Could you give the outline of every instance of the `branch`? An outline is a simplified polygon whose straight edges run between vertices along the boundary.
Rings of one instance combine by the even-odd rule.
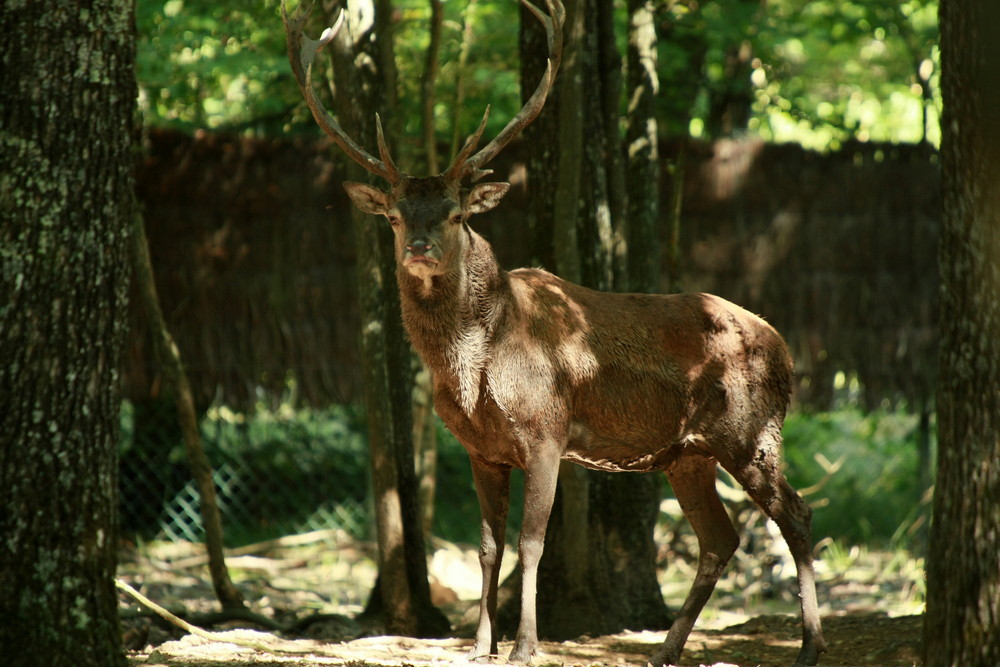
[[[233,636],[232,632],[211,632],[191,624],[172,613],[143,595],[127,583],[116,577],[115,582],[116,588],[125,592],[143,605],[147,607],[169,622],[190,633],[212,642],[227,643],[253,649],[265,653],[311,654],[315,652],[315,647],[302,647],[273,645],[263,641],[256,641]],[[276,640],[272,635],[265,635]]]
[[[220,512],[217,504],[212,469],[203,448],[190,384],[177,346],[165,323],[156,289],[144,223],[140,213],[136,212],[132,226],[131,261],[143,311],[152,338],[157,364],[164,373],[173,392],[186,453],[199,491],[201,512],[210,572],[215,593],[223,608],[239,608],[244,606],[244,599],[232,582],[223,556],[223,532]]]

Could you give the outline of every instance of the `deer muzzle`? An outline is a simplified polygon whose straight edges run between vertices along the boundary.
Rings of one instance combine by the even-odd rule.
[[[405,244],[404,248],[403,265],[411,274],[424,279],[435,273],[441,258],[440,249],[425,239],[413,239]]]
[[[429,242],[423,239],[416,239],[407,243],[406,246],[407,253],[415,259],[420,258],[426,258],[426,255],[431,251],[434,246]]]

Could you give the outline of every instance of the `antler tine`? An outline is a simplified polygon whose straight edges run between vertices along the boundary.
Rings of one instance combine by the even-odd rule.
[[[558,70],[561,62],[562,48],[562,27],[565,21],[566,14],[564,5],[558,0],[546,0],[546,5],[549,10],[549,15],[543,12],[529,0],[521,0],[527,9],[542,23],[546,30],[549,58],[553,63],[553,77]]]
[[[451,165],[445,173],[450,180],[460,180],[465,174],[465,170],[466,162],[477,146],[485,129],[491,109],[490,105],[487,106],[482,119],[476,131],[468,137],[461,150],[454,159]],[[473,181],[491,173],[493,170],[485,169],[478,169],[473,176]]]
[[[549,11],[548,16],[528,0],[520,0],[525,6],[543,25],[546,31],[549,54],[546,70],[532,95],[520,111],[493,140],[472,157],[468,157],[480,137],[485,126],[486,114],[476,133],[471,137],[445,173],[452,178],[459,179],[470,176],[473,181],[493,172],[482,167],[493,158],[529,124],[538,116],[551,89],[555,76],[560,64],[562,48],[562,26],[565,19],[565,10],[560,0],[545,0]]]
[[[377,138],[377,145],[382,162],[390,176],[385,177],[394,185],[400,181],[400,173],[393,160],[386,144],[380,117],[378,113],[375,114]]]
[[[382,160],[377,159],[362,148],[344,131],[336,120],[327,110],[312,88],[312,65],[317,54],[332,41],[343,24],[345,16],[343,9],[334,26],[325,29],[319,40],[312,40],[303,34],[303,27],[311,11],[311,6],[303,11],[301,4],[297,7],[293,16],[289,17],[284,0],[281,1],[281,12],[287,38],[288,57],[295,78],[316,122],[325,133],[330,136],[347,156],[371,173],[385,179],[395,186],[402,176],[389,156],[382,134],[381,123],[377,122],[379,149]]]

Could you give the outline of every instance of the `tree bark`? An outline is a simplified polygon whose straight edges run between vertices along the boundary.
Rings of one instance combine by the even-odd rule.
[[[608,289],[616,291],[629,291],[627,224],[628,209],[625,164],[624,140],[620,130],[623,87],[622,58],[617,46],[614,21],[615,3],[611,0],[599,0],[592,16],[595,23],[593,30],[597,36],[597,48],[596,77],[601,94],[599,111],[604,139],[603,167],[606,174],[606,191],[608,230],[607,248],[610,279]]]
[[[439,59],[443,18],[443,0],[429,0],[431,15],[429,23],[430,41],[426,52],[424,69],[421,85],[421,105],[422,129],[424,148],[427,164],[428,174],[437,174],[439,171],[434,109],[435,105],[435,86],[439,69]]]
[[[521,136],[523,145],[537,147],[525,154],[527,178],[526,182],[528,193],[527,227],[533,264],[555,270],[556,265],[553,209],[556,196],[556,180],[554,176],[559,167],[559,154],[557,143],[551,139],[559,133],[562,92],[566,56],[565,48],[561,67],[543,109],[535,121],[524,129]],[[535,84],[544,75],[547,59],[547,46],[545,34],[527,9],[522,6],[520,20],[519,50],[521,55],[520,72],[522,104],[528,100]]]
[[[577,218],[580,265],[580,283],[595,289],[612,290],[619,284],[624,289],[627,272],[625,268],[624,243],[621,235],[625,206],[623,162],[621,156],[622,145],[619,129],[621,91],[621,58],[615,43],[613,31],[613,6],[611,0],[589,0],[583,4],[584,26],[580,52],[581,77],[586,94],[578,104],[584,111],[582,146],[584,159],[581,165],[581,184]]]
[[[395,276],[396,264],[391,233],[383,220],[377,220],[354,209],[352,219],[358,258],[362,358],[379,553],[379,577],[365,612],[383,614],[387,633],[412,636],[439,636],[450,630],[447,618],[431,604],[412,440],[410,351],[402,325]],[[348,21],[335,40],[334,65],[338,94],[335,103],[343,128],[365,146],[376,145],[374,113],[381,110],[383,118],[390,118],[395,103],[390,6],[388,0],[352,0],[347,3]],[[347,170],[354,181],[372,178],[352,163]]]
[[[129,226],[133,211],[131,138],[135,96],[134,53],[135,32],[130,1],[108,0],[101,3],[5,3],[0,11],[0,151],[3,167],[0,176],[0,286],[0,556],[0,651],[6,664],[33,666],[124,666],[113,581],[116,563],[117,453],[120,401],[118,372],[126,334]]]
[[[944,209],[940,255],[941,289],[941,339],[937,405],[938,413],[939,459],[927,568],[927,603],[924,631],[926,665],[986,666],[1000,664],[1000,470],[1000,362],[1000,336],[996,327],[1000,319],[1000,162],[1000,134],[995,117],[1000,100],[1000,56],[995,48],[1000,38],[1000,6],[993,0],[943,0],[940,6],[943,112],[942,133],[942,178]]]
[[[582,276],[578,218],[580,211],[581,185],[585,152],[584,141],[584,46],[586,35],[586,0],[567,0],[564,4],[566,11],[563,40],[564,46],[557,84],[559,92],[557,138],[557,170],[551,175],[555,180],[553,209],[551,213],[555,264],[554,269],[562,278],[578,284]],[[541,179],[551,174],[536,174]]]
[[[659,161],[658,134],[655,105],[659,87],[656,65],[657,59],[654,14],[655,8],[652,0],[628,0],[629,24],[627,59],[627,83],[628,95],[626,137],[628,194],[627,225],[629,289],[636,292],[653,293],[658,291],[660,275],[660,261],[657,241],[657,227],[659,211]]]

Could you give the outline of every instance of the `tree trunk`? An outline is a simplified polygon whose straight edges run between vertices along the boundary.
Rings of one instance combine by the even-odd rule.
[[[627,60],[628,103],[626,129],[628,201],[627,227],[629,283],[630,291],[649,293],[658,291],[660,276],[660,264],[657,229],[659,209],[659,158],[656,101],[659,85],[656,69],[657,56],[654,17],[655,8],[651,0],[628,0],[629,26]]]
[[[1000,664],[1000,492],[1000,362],[1000,336],[996,327],[1000,319],[1000,159],[1000,132],[994,115],[1000,106],[1000,54],[995,47],[1000,39],[1000,5],[993,0],[944,0],[940,7],[943,113],[942,124],[942,179],[944,206],[940,260],[941,279],[941,335],[938,407],[939,460],[927,569],[928,586],[924,636],[927,665],[986,666]]]
[[[538,147],[525,153],[528,197],[527,225],[533,265],[556,269],[554,238],[554,211],[556,194],[556,180],[554,176],[559,167],[559,152],[552,138],[559,133],[561,98],[566,66],[565,47],[561,66],[544,108],[536,119],[522,131],[522,145]],[[548,54],[545,34],[527,9],[522,8],[520,18],[519,50],[521,55],[520,72],[522,104],[528,100],[535,84],[544,74]],[[566,38],[564,25],[564,44]]]
[[[0,108],[0,208],[3,218],[0,227],[0,361],[0,581],[0,652],[6,665],[124,667],[113,578],[116,564],[117,455],[120,402],[118,369],[125,341],[129,226],[133,212],[131,139],[135,94],[134,57],[135,35],[131,2],[120,0],[99,3],[5,3],[0,11],[0,89],[4,98]]]
[[[584,142],[584,70],[587,0],[567,0],[564,4],[566,11],[564,30],[564,48],[556,85],[559,91],[558,108],[557,147],[553,150],[557,156],[557,167],[554,173],[536,174],[539,180],[550,177],[555,179],[553,208],[551,212],[555,264],[553,268],[562,278],[580,284],[582,274],[578,218],[580,213],[581,183],[583,176],[583,163],[586,153]]]
[[[395,276],[395,259],[392,237],[387,224],[354,210],[352,219],[358,258],[363,369],[380,560],[378,580],[365,612],[383,614],[387,633],[412,636],[439,636],[450,630],[446,617],[431,604],[412,444],[410,351],[402,325]],[[352,0],[347,4],[348,20],[335,41],[334,67],[338,90],[336,106],[343,128],[365,146],[375,146],[375,111],[391,112],[394,108],[392,37],[389,27],[390,8],[387,0]],[[353,181],[371,177],[353,163],[348,170]],[[359,68],[357,62],[367,62],[371,67]]]
[[[579,107],[584,110],[582,149],[585,157],[581,165],[581,186],[577,217],[579,253],[581,266],[579,283],[595,289],[608,290],[626,287],[625,246],[622,227],[625,214],[624,165],[621,155],[622,143],[619,128],[622,85],[620,72],[622,63],[613,35],[613,6],[611,0],[588,0],[584,5],[584,38],[581,43],[580,56],[581,77],[586,95],[579,100]]]
[[[595,288],[612,289],[624,263],[616,220],[622,220],[622,195],[614,190],[623,184],[622,159],[613,159],[607,152],[619,150],[618,117],[599,102],[606,94],[618,99],[617,67],[609,72],[608,40],[600,38],[611,12],[603,0],[567,2],[566,40],[568,46],[549,107],[555,103],[561,131],[536,133],[529,184],[538,229],[552,233],[547,242],[557,274]],[[584,634],[606,634],[624,629],[665,628],[668,620],[656,576],[652,531],[659,504],[659,478],[655,475],[631,475],[600,473],[563,462],[555,502],[547,529],[545,549],[539,568],[537,606],[539,636],[564,640]],[[520,599],[508,591],[519,584],[519,576],[507,582],[500,622],[505,629],[516,626]],[[536,167],[552,160],[558,167],[554,170]],[[529,90],[535,79],[525,78],[522,87]],[[588,110],[584,118],[577,118],[581,110]],[[566,128],[572,122],[578,129]]]
[[[413,362],[417,368],[414,384],[412,405],[413,415],[413,446],[418,487],[418,506],[420,507],[423,535],[429,539],[433,532],[437,474],[438,445],[436,428],[438,418],[434,410],[433,399],[433,379],[431,371],[414,355]]]
[[[435,93],[435,84],[437,80],[439,68],[439,59],[444,8],[442,0],[429,0],[431,11],[429,26],[430,40],[426,53],[424,70],[421,82],[421,119],[424,148],[428,174],[437,174],[439,171],[434,111],[436,98]]]

